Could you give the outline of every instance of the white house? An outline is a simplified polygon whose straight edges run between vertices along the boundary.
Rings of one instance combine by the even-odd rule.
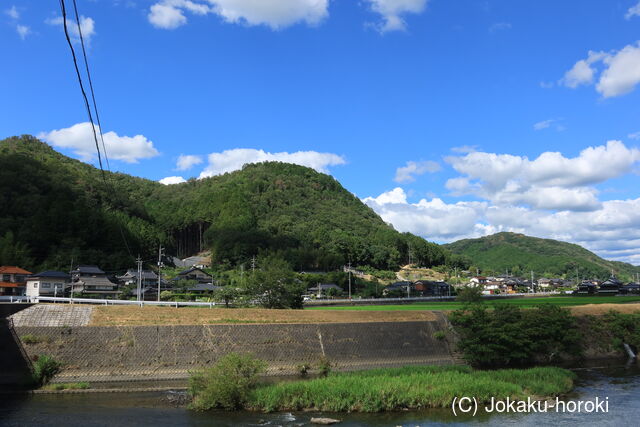
[[[43,272],[26,277],[26,295],[31,297],[48,296],[56,296],[63,297],[69,286],[70,275],[57,271],[43,271]]]

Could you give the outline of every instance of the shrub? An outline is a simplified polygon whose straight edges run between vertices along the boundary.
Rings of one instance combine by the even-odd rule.
[[[33,364],[33,380],[35,384],[40,385],[44,385],[48,383],[59,371],[62,365],[62,364],[50,356],[46,355],[39,355]]]
[[[483,290],[481,286],[465,286],[458,289],[457,294],[456,300],[461,302],[468,303],[474,303],[478,302],[482,300],[482,292]]]
[[[189,380],[189,392],[193,398],[191,409],[204,410],[219,408],[231,410],[242,408],[246,402],[249,394],[257,384],[259,374],[265,371],[266,363],[251,356],[231,353],[222,358],[212,367],[198,373],[193,374]]]
[[[434,338],[441,341],[442,339],[443,341],[446,337],[446,333],[443,331],[437,331],[433,334],[433,338]]]
[[[307,364],[301,364],[297,366],[298,371],[301,377],[306,377],[308,373],[308,372],[311,368],[311,366]]]
[[[318,364],[318,369],[321,376],[328,376],[332,369],[332,364],[329,359],[325,356],[322,356],[319,361]]]
[[[482,305],[477,305],[452,312],[450,319],[459,336],[458,347],[463,354],[464,359],[473,366],[491,368],[529,365],[537,361],[549,362],[558,359],[562,354],[580,356],[582,339],[577,329],[576,321],[568,310],[553,305],[545,305],[525,310],[513,305],[497,305],[492,309]]]

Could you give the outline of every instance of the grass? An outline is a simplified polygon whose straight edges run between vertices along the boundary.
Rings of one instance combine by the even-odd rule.
[[[542,304],[551,304],[564,307],[590,304],[625,303],[640,302],[640,296],[560,296],[556,297],[531,297],[519,298],[487,299],[483,300],[485,304],[492,304],[497,303],[514,305],[525,308],[533,307]],[[445,301],[441,302],[435,302],[415,303],[395,305],[373,305],[351,306],[334,306],[312,307],[306,308],[306,310],[346,310],[369,311],[402,311],[425,310],[455,310],[463,307],[465,303],[454,301]]]
[[[251,392],[246,404],[248,409],[270,412],[274,411],[311,410],[338,412],[353,411],[374,412],[449,406],[455,397],[470,396],[477,398],[479,403],[488,403],[491,398],[504,399],[548,398],[569,392],[573,387],[574,374],[568,370],[552,367],[539,367],[528,369],[515,369],[488,371],[477,371],[465,366],[432,367],[414,367],[392,368],[345,373],[335,373],[323,378],[259,386]]]
[[[20,337],[20,338],[23,343],[28,344],[36,344],[44,342],[49,342],[51,338],[47,337],[44,337],[32,334],[26,334]]]
[[[57,391],[66,390],[70,390],[89,389],[90,387],[89,382],[78,382],[74,383],[68,383],[50,384],[41,388],[44,390],[50,390]]]

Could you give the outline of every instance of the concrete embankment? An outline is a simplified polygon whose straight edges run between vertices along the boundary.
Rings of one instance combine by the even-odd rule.
[[[38,307],[20,313],[15,319],[15,329],[29,358],[46,353],[64,364],[55,382],[86,381],[90,382],[187,378],[190,371],[211,365],[222,356],[231,352],[251,353],[269,363],[269,375],[288,375],[298,373],[300,365],[315,366],[325,357],[338,370],[345,370],[414,364],[453,364],[456,360],[446,339],[434,338],[435,332],[447,330],[448,324],[445,316],[436,312],[430,321],[281,324],[243,324],[128,326],[87,326],[87,314],[77,310],[71,315],[57,305],[54,311]]]

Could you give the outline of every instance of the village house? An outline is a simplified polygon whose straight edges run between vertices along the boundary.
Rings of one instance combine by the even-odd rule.
[[[88,265],[81,265],[71,272],[72,281],[71,284],[71,296],[90,295],[94,295],[102,297],[114,298],[119,295],[118,284],[111,282],[106,273],[96,266]]]
[[[138,271],[134,269],[129,269],[123,276],[115,276],[121,286],[127,286],[132,285],[137,286],[138,280]],[[151,286],[157,286],[158,276],[154,271],[150,270],[142,270],[141,279],[143,288]]]
[[[45,271],[28,276],[26,280],[26,295],[30,297],[50,296],[55,297],[64,297],[69,288],[70,275],[66,273],[57,271]]]
[[[469,286],[484,286],[486,283],[487,282],[487,278],[483,276],[475,276],[471,278],[469,282]]]
[[[327,296],[328,293],[333,293],[340,294],[344,291],[342,288],[334,284],[317,284],[317,285],[308,289],[307,292],[310,294],[316,294],[318,297]],[[329,292],[332,288],[336,291]]]
[[[0,266],[0,295],[6,296],[11,295],[15,296],[24,295],[25,293],[26,277],[32,274],[32,273],[19,267],[13,266]]]
[[[191,281],[195,281],[198,283],[212,283],[213,281],[212,276],[204,271],[200,268],[196,267],[192,267],[188,269],[183,271],[182,271],[175,276],[172,280],[173,281],[187,280]]]
[[[449,296],[453,294],[453,290],[451,286],[443,281],[439,281],[419,280],[413,283],[413,287],[416,293],[416,296]]]

